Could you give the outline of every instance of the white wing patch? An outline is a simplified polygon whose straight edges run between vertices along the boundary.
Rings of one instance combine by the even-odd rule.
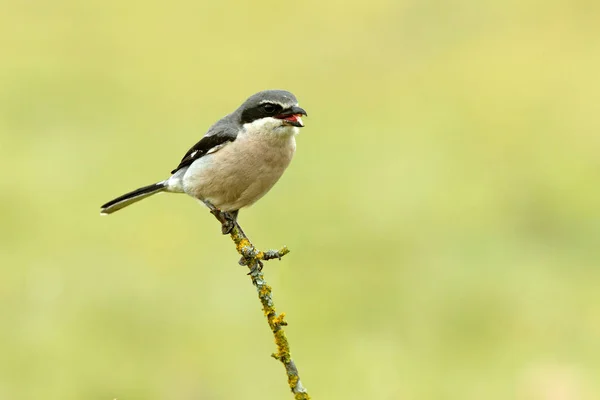
[[[216,152],[228,144],[232,142],[228,141],[227,141],[210,149],[206,154],[206,155],[211,154]],[[193,156],[195,154],[192,154],[192,158]]]

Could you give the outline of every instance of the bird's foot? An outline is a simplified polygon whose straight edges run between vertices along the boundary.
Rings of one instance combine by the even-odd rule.
[[[234,227],[235,227],[236,221],[235,217],[234,217],[228,212],[222,212],[222,214],[224,218],[221,229],[222,229],[222,234],[225,235],[230,234]]]
[[[221,225],[222,234],[226,235],[231,233],[236,224],[236,216],[231,213],[222,211],[214,208],[209,211],[221,222],[222,226]]]
[[[241,229],[237,223],[238,210],[229,212],[227,211],[222,211],[217,208],[208,202],[204,202],[209,208],[211,213],[221,222],[222,226],[221,225],[222,234],[226,235],[231,233],[236,224],[241,231]]]

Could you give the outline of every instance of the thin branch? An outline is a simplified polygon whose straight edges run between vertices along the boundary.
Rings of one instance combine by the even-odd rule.
[[[281,250],[259,251],[250,241],[236,221],[230,235],[236,246],[237,251],[242,257],[239,263],[248,267],[250,271],[248,274],[256,288],[264,313],[267,318],[269,326],[273,334],[277,350],[272,357],[278,360],[284,365],[288,379],[288,384],[296,400],[309,400],[310,397],[307,391],[303,386],[300,379],[297,367],[291,357],[289,344],[283,328],[287,323],[284,319],[286,313],[277,314],[272,297],[272,289],[266,282],[262,273],[263,261],[279,259],[290,252],[285,246]],[[212,212],[219,221],[223,222],[221,217]]]

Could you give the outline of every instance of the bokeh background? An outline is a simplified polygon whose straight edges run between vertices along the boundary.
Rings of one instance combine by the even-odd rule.
[[[109,217],[99,217],[99,205],[124,192],[163,178],[216,119],[236,108],[248,95],[268,87],[292,90],[310,115],[298,140],[297,156],[279,184],[259,204],[241,213],[241,224],[261,249],[288,245],[293,253],[265,269],[279,309],[289,315],[288,337],[304,383],[315,399],[451,399],[588,400],[600,398],[600,3],[593,1],[374,0],[370,1],[236,1],[7,1],[0,16],[0,399],[290,399],[283,368],[269,356],[275,347],[255,293],[229,239],[220,235],[218,223],[190,197],[159,195]]]

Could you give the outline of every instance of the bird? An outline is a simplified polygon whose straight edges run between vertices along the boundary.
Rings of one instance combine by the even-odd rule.
[[[296,136],[304,125],[302,117],[307,116],[307,112],[299,106],[297,98],[290,91],[276,89],[260,91],[247,98],[236,110],[220,119],[210,127],[203,137],[185,153],[178,165],[167,179],[133,190],[110,201],[101,206],[101,214],[106,215],[111,214],[141,200],[161,192],[174,193],[184,193],[200,201],[222,222],[222,234],[229,234],[237,222],[239,210],[253,204],[267,193],[280,178],[290,163],[296,150]]]

